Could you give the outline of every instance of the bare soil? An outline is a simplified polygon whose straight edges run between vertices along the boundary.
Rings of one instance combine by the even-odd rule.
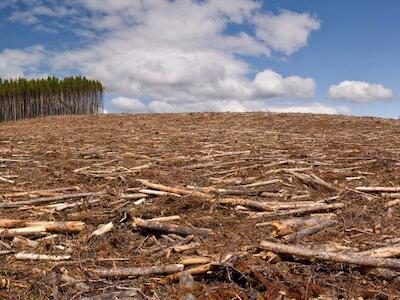
[[[392,200],[380,193],[361,193],[354,190],[358,186],[400,186],[400,121],[377,118],[297,114],[243,113],[196,113],[190,114],[76,116],[43,118],[0,124],[0,177],[9,181],[0,181],[0,204],[10,202],[81,192],[105,192],[102,196],[60,201],[66,203],[75,203],[82,200],[82,205],[58,211],[52,206],[55,202],[11,208],[0,208],[0,218],[47,221],[85,221],[86,229],[79,233],[59,233],[50,240],[37,235],[29,238],[39,242],[36,248],[15,244],[11,238],[0,239],[0,251],[11,252],[0,256],[0,299],[76,299],[137,288],[145,299],[183,299],[187,293],[179,283],[166,280],[164,275],[144,276],[136,278],[101,278],[95,269],[106,268],[158,266],[177,263],[185,256],[206,256],[217,262],[210,272],[194,276],[195,284],[190,293],[198,299],[358,299],[397,299],[400,294],[400,277],[396,270],[391,270],[392,277],[378,276],[371,268],[282,255],[271,260],[271,254],[259,245],[264,240],[286,243],[280,237],[271,238],[272,226],[255,227],[257,223],[293,218],[297,215],[251,218],[255,210],[243,207],[227,206],[192,195],[179,197],[171,195],[147,197],[143,204],[135,205],[135,200],[121,198],[123,194],[137,193],[136,188],[146,188],[135,179],[144,179],[167,186],[211,192],[213,199],[238,198],[264,202],[290,202],[293,196],[310,195],[305,201],[318,201],[337,196],[332,203],[344,203],[344,208],[332,211],[337,216],[338,224],[296,241],[293,245],[308,247],[340,246],[357,252],[390,245],[390,241],[400,238],[400,205],[388,208],[384,205]],[[163,251],[175,243],[162,237],[160,232],[138,230],[132,226],[133,218],[147,219],[178,214],[181,219],[172,223],[186,226],[212,229],[214,234],[207,237],[195,236],[194,240],[201,245],[185,252]],[[336,191],[306,184],[285,170],[300,168],[299,173],[317,176],[336,188]],[[14,254],[19,252],[72,256],[68,261],[50,261],[17,260]],[[53,189],[62,187],[76,187],[74,191],[13,196],[17,192]],[[89,237],[98,226],[113,221],[114,229],[101,236]],[[76,279],[90,288],[84,291],[75,283],[67,283],[60,278],[64,274]],[[249,188],[242,185],[271,179],[282,179],[276,183]],[[216,189],[243,191],[243,195],[226,195]],[[227,261],[223,260],[229,253],[232,257]]]

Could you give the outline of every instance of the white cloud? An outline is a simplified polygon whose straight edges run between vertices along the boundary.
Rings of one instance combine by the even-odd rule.
[[[381,84],[374,84],[362,81],[351,81],[347,80],[335,85],[331,85],[328,91],[328,94],[331,99],[344,100],[352,101],[357,102],[367,102],[377,100],[388,100],[393,98],[393,93],[390,89],[386,88]]]
[[[312,31],[320,29],[320,21],[306,12],[301,14],[289,11],[282,11],[279,15],[267,14],[259,14],[253,19],[256,26],[256,33],[258,37],[266,42],[272,49],[283,52],[290,55],[301,48],[307,45],[309,37]]]
[[[170,103],[163,101],[153,101],[146,105],[138,100],[136,99],[124,99],[117,100],[116,102],[114,98],[111,102],[111,107],[113,111],[138,112],[166,113],[183,112],[268,112],[291,113],[297,112],[302,113],[336,114],[348,114],[350,111],[347,107],[343,106],[336,107],[324,105],[319,103],[301,104],[269,105],[262,101],[249,101],[227,100],[208,100],[203,102],[187,103]]]
[[[120,112],[138,113],[146,111],[146,107],[140,100],[136,99],[129,98],[123,97],[115,97],[117,98],[113,98],[110,102],[111,107],[117,111]]]
[[[13,49],[6,49],[0,52],[0,78],[14,78],[24,76],[29,76],[34,74],[38,74],[39,70],[39,66],[42,64],[46,57],[43,45],[35,45],[37,46],[30,47],[23,50]]]
[[[157,0],[87,0],[65,1],[64,6],[56,7],[56,2],[37,0],[23,0],[30,10],[16,10],[11,17],[13,21],[23,22],[43,26],[42,17],[59,21],[60,25],[69,26],[81,39],[87,39],[80,48],[54,53],[38,51],[36,65],[50,63],[52,72],[64,74],[73,69],[103,82],[107,92],[120,97],[114,98],[109,105],[116,111],[202,111],[206,110],[221,111],[228,109],[232,111],[247,111],[254,108],[265,110],[264,100],[271,98],[310,98],[314,96],[316,85],[313,78],[283,75],[269,69],[254,73],[254,66],[246,61],[243,56],[267,60],[272,50],[289,55],[306,45],[312,31],[319,29],[320,23],[314,16],[283,11],[276,15],[262,12],[260,1],[246,0],[210,0],[206,1],[184,0],[175,1]],[[8,62],[10,74],[24,75],[35,64]],[[233,33],[226,30],[232,23],[243,29]],[[150,99],[151,103],[146,107],[138,99]],[[253,24],[256,34],[251,30],[246,30],[248,24]],[[16,50],[27,54],[32,50]]]

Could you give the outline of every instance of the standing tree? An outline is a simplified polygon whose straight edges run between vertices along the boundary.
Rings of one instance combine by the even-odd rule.
[[[90,80],[84,77],[77,76],[75,77],[67,77],[61,80],[55,77],[49,77],[46,79],[34,79],[28,80],[23,78],[15,79],[8,79],[4,80],[0,78],[0,121],[18,120],[22,119],[55,115],[84,114],[97,114],[102,111],[103,105],[103,93],[104,89],[100,81]]]

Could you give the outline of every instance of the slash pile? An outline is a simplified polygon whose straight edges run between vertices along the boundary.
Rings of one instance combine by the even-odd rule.
[[[395,120],[318,115],[254,113],[232,114],[199,113],[195,114],[76,116],[46,118],[0,124],[0,290],[0,299],[397,299],[400,291],[400,122]]]

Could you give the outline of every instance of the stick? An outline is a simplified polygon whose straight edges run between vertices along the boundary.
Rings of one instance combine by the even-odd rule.
[[[156,275],[169,274],[177,272],[182,271],[185,265],[179,264],[170,264],[172,265],[158,266],[147,267],[129,268],[125,268],[103,269],[98,269],[93,271],[102,277],[130,277],[149,276]]]
[[[67,255],[62,256],[54,255],[46,255],[42,254],[28,253],[21,252],[14,255],[17,260],[37,260],[56,261],[68,260],[72,257],[71,256]]]
[[[142,229],[147,229],[165,232],[178,234],[183,235],[190,235],[195,234],[207,236],[214,233],[211,229],[203,228],[195,228],[184,226],[154,222],[141,219],[137,218],[134,218],[133,225],[134,227],[138,227]]]
[[[104,192],[90,192],[88,193],[80,193],[63,195],[52,197],[48,197],[35,199],[31,200],[21,201],[2,203],[0,203],[0,208],[17,208],[26,205],[31,205],[40,204],[59,201],[67,199],[81,198],[85,197],[96,196],[100,196],[104,194]]]
[[[40,226],[44,227],[46,232],[67,232],[74,233],[82,231],[85,229],[86,225],[84,222],[78,221],[57,222],[49,221],[33,221],[13,219],[0,219],[0,228],[5,228],[28,227],[36,227]]]
[[[334,220],[330,221],[327,221],[322,223],[293,233],[285,236],[282,238],[285,240],[289,243],[291,243],[297,240],[307,236],[311,235],[320,231],[323,229],[337,225],[338,222]]]
[[[272,251],[276,253],[293,255],[312,259],[316,259],[324,261],[330,261],[340,263],[352,264],[371,267],[380,268],[387,268],[400,269],[400,260],[387,258],[379,258],[360,255],[356,253],[339,253],[323,251],[319,250],[315,250],[307,248],[302,245],[301,247],[282,244],[265,241],[261,241],[261,248]]]

